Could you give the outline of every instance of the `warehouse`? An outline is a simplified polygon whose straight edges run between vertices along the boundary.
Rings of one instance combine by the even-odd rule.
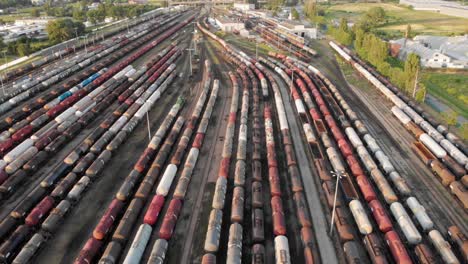
[[[390,41],[391,45],[392,55],[404,60],[410,53],[414,53],[420,56],[422,66],[432,68],[443,68],[464,69],[468,68],[468,58],[466,55],[468,52],[468,36],[447,37],[437,36],[422,35],[420,36],[416,36],[413,40],[404,38],[392,41]]]
[[[243,22],[238,21],[225,17],[219,17],[215,19],[216,23],[220,28],[221,30],[226,32],[239,31],[245,28]]]

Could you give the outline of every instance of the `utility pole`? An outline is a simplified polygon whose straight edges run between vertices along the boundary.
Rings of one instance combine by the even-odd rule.
[[[151,141],[151,133],[150,128],[149,113],[149,108],[146,113],[147,121],[147,125],[148,133],[149,141]]]
[[[294,78],[294,70],[291,70],[291,75],[290,90],[290,98],[291,102],[293,98],[292,95],[293,88]]]
[[[1,85],[3,94],[5,97],[5,90],[3,80],[5,77],[6,69],[7,69],[6,67],[3,71],[3,76],[1,78]],[[7,61],[6,56],[6,52],[8,51],[4,50],[3,52],[4,58],[4,62],[6,66]]]
[[[86,34],[84,44],[85,48],[85,52],[87,55],[87,37],[88,37]]]
[[[330,231],[329,235],[331,236],[333,232],[334,222],[336,206],[337,197],[338,191],[339,181],[342,176],[345,177],[344,172],[336,171],[331,171],[332,176],[336,177],[337,179],[336,183],[335,190],[334,198],[332,215],[330,227]]]
[[[416,72],[416,74],[415,79],[413,92],[412,96],[414,99],[418,88],[419,71],[419,65]]]
[[[255,38],[256,44],[256,60],[258,60],[258,37]]]
[[[190,75],[191,77],[193,73],[192,60],[192,52],[194,49],[189,48],[185,50],[189,51],[189,55],[190,71]]]
[[[74,52],[76,52],[76,45],[78,41],[77,27],[74,27],[76,39],[75,40],[74,48]]]

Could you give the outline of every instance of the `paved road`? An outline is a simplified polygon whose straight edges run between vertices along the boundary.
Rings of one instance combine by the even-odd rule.
[[[316,239],[322,263],[331,264],[338,263],[337,254],[333,245],[332,241],[328,235],[329,227],[325,218],[324,209],[321,205],[319,196],[320,186],[316,184],[313,177],[318,178],[318,175],[313,175],[312,171],[310,167],[311,164],[307,158],[300,130],[301,125],[298,122],[290,101],[288,89],[284,83],[280,80],[278,76],[274,75],[279,85],[289,123],[290,134],[294,145],[294,148],[305,191],[305,194],[313,221],[313,227],[316,234]]]

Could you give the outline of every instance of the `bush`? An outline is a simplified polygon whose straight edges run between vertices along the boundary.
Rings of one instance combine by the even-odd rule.
[[[56,19],[58,20],[50,21],[47,25],[46,29],[48,33],[50,42],[57,43],[73,38],[77,35],[81,35],[85,31],[85,27],[83,23],[79,22],[75,22],[70,19]]]

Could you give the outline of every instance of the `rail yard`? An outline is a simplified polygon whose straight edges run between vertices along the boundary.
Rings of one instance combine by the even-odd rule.
[[[468,263],[468,157],[468,149],[463,141],[436,120],[347,48],[330,40],[326,49],[305,44],[302,38],[276,29],[274,20],[245,18],[236,13],[231,14],[251,25],[250,31],[264,39],[275,51],[257,54],[220,38],[206,17],[215,10],[204,8],[160,8],[134,19],[125,30],[106,35],[88,47],[75,47],[26,65],[4,76],[6,92],[0,102],[0,263],[126,263],[453,263]],[[336,65],[335,55],[351,65],[376,90],[365,90],[349,85]],[[195,48],[193,39],[196,34],[199,39]]]

